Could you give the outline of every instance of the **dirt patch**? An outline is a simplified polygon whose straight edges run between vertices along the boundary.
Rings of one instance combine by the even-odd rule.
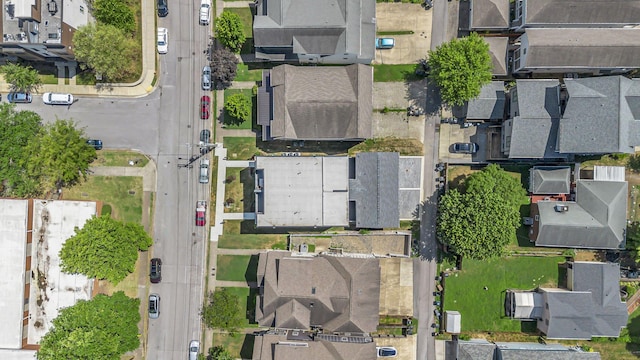
[[[410,250],[411,234],[403,232],[395,232],[391,233],[362,234],[354,233],[317,235],[309,234],[300,234],[290,235],[290,249],[297,249],[302,243],[315,245],[315,252],[319,253],[331,250],[340,251],[351,253],[386,255],[391,254],[401,254],[408,255]]]

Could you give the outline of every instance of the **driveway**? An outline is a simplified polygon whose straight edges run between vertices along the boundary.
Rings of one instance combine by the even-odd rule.
[[[376,50],[376,58],[373,64],[409,64],[416,63],[420,58],[424,58],[431,45],[432,10],[424,10],[420,4],[398,3],[376,3],[376,14],[377,32],[393,32],[412,31],[412,34],[400,35],[378,35],[378,37],[391,37],[395,38],[395,45],[393,49],[388,49]]]

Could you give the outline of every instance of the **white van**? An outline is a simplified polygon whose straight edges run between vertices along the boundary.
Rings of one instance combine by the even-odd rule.
[[[43,96],[43,101],[45,104],[54,105],[69,105],[73,104],[74,100],[74,99],[72,94],[50,93],[44,93]]]
[[[199,15],[199,21],[200,25],[209,25],[210,21],[211,0],[201,0],[201,3]]]

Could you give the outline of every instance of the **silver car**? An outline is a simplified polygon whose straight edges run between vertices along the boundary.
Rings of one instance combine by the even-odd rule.
[[[197,360],[197,358],[199,351],[199,341],[195,340],[193,340],[190,342],[189,349],[189,360]]]
[[[204,90],[211,90],[211,68],[208,66],[204,66],[203,70],[202,71],[202,78],[201,83],[203,91]]]
[[[155,319],[159,318],[160,313],[159,308],[160,296],[157,294],[152,293],[149,297],[149,318],[151,319]]]
[[[202,184],[207,184],[209,181],[209,160],[204,158],[201,162],[200,167],[200,173],[199,182]]]

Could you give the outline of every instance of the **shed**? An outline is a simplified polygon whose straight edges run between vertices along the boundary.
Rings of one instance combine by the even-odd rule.
[[[461,314],[457,311],[445,311],[445,332],[452,334],[459,334],[461,331]]]

